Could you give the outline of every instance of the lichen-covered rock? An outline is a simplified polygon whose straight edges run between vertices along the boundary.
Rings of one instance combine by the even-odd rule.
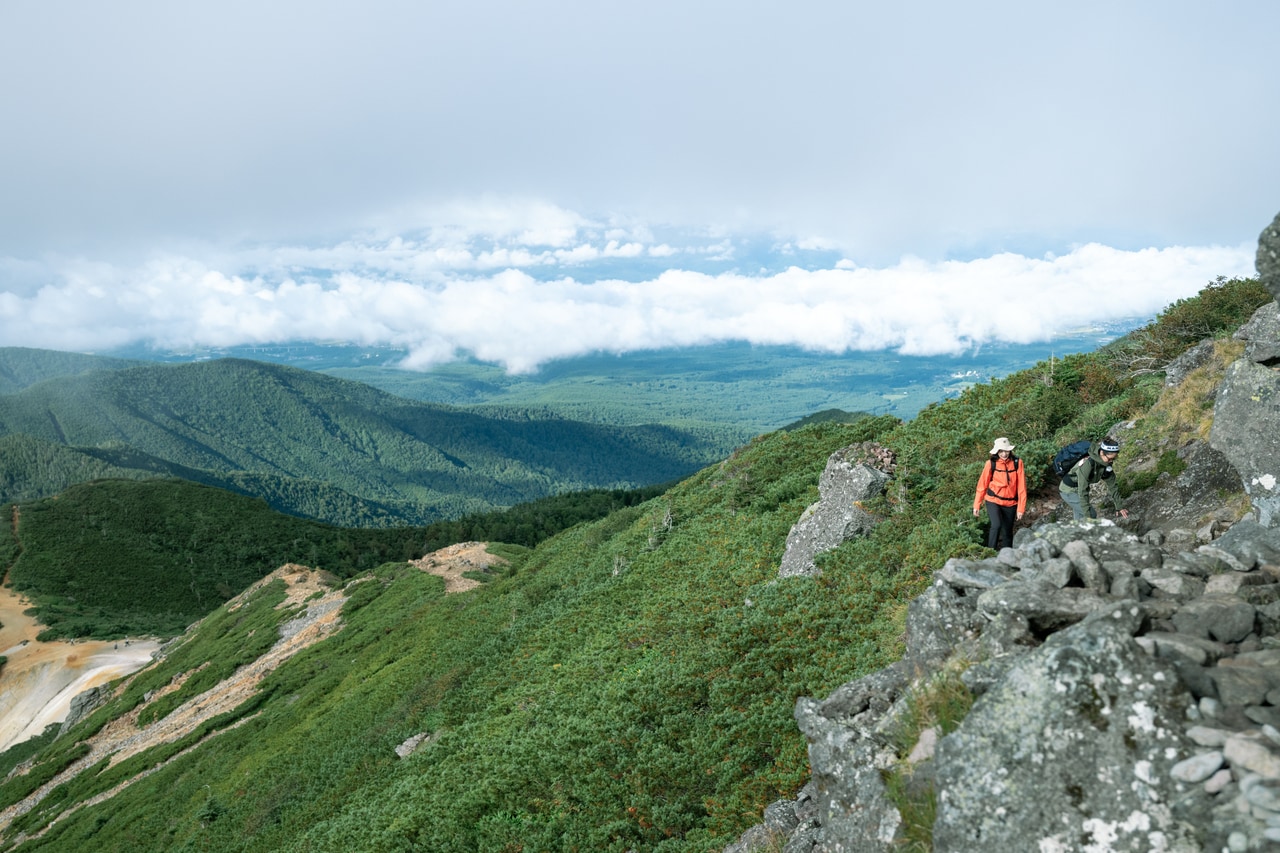
[[[901,825],[901,814],[888,797],[881,773],[895,758],[892,751],[878,744],[859,729],[831,721],[819,711],[819,703],[803,697],[796,702],[795,720],[807,740],[812,776],[812,792],[817,805],[817,818],[823,830],[816,849],[831,853],[887,853],[894,849],[894,840]]]
[[[1182,719],[1191,698],[1165,665],[1143,653],[1132,637],[1142,619],[1137,606],[1121,602],[1093,615],[1080,624],[1054,635],[1039,649],[1020,658],[1002,681],[978,699],[961,726],[939,743],[935,760],[939,808],[934,828],[934,849],[954,852],[1107,850],[1122,851],[1201,851],[1194,829],[1176,815],[1165,794],[1173,765],[1195,754],[1184,733]]]
[[[1246,341],[1245,359],[1262,364],[1273,364],[1280,359],[1280,306],[1275,301],[1260,307],[1248,322],[1235,333],[1234,338]]]
[[[1256,255],[1256,267],[1260,280],[1276,298],[1280,301],[1280,213],[1260,234],[1258,249]]]
[[[1164,368],[1166,387],[1174,387],[1180,384],[1188,374],[1207,363],[1213,354],[1214,350],[1213,340],[1206,339],[1178,356]]]
[[[779,577],[812,576],[820,573],[814,561],[817,555],[833,548],[853,537],[867,533],[875,526],[876,518],[862,508],[861,503],[882,494],[890,475],[858,460],[866,453],[856,444],[835,452],[830,456],[819,481],[819,500],[807,508],[788,535],[779,571]]]
[[[1033,629],[1041,634],[1061,629],[1076,623],[1106,604],[1106,599],[1095,590],[1080,588],[1067,588],[1059,589],[1044,581],[1035,580],[1005,585],[982,593],[978,599],[978,610],[989,619],[994,620],[1007,615],[1019,616],[1027,620]]]
[[[1222,452],[1240,473],[1244,489],[1249,496],[1258,522],[1266,527],[1280,527],[1280,430],[1274,427],[1280,423],[1280,375],[1266,366],[1240,358],[1227,368],[1214,409],[1214,419],[1210,434],[1210,444]]]

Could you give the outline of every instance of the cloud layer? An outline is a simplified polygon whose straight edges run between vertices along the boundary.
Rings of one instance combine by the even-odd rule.
[[[454,216],[450,224],[392,236],[374,234],[325,246],[258,247],[156,256],[135,266],[52,258],[37,262],[0,258],[0,272],[15,283],[0,294],[0,338],[9,345],[96,352],[140,343],[168,350],[316,340],[405,347],[407,368],[422,369],[468,354],[521,373],[550,360],[598,351],[619,352],[730,341],[797,346],[828,352],[891,349],[907,354],[956,353],[988,342],[1036,342],[1106,320],[1151,316],[1172,301],[1193,294],[1217,277],[1251,274],[1252,247],[1178,247],[1129,251],[1089,243],[1060,256],[1029,257],[1008,252],[962,262],[907,259],[879,269],[859,266],[822,246],[672,229],[596,220],[550,205],[508,205]]]

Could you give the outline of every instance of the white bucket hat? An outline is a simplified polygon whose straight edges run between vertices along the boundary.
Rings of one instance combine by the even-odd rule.
[[[996,455],[998,451],[1004,450],[1011,452],[1015,449],[1015,445],[1011,443],[1007,437],[1000,437],[995,440],[990,455]]]

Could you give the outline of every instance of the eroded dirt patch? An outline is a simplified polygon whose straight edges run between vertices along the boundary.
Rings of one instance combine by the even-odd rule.
[[[142,710],[161,696],[176,690],[191,673],[180,673],[169,685],[150,696],[148,702],[105,726],[87,741],[90,752],[23,801],[0,812],[0,831],[8,827],[14,817],[29,810],[58,785],[105,758],[113,765],[150,747],[184,738],[207,720],[234,709],[251,697],[264,677],[298,652],[339,630],[341,609],[347,597],[342,589],[330,589],[326,582],[333,577],[300,565],[288,564],[255,583],[230,603],[228,607],[237,608],[261,587],[277,579],[282,579],[288,584],[286,598],[277,609],[305,607],[299,616],[280,626],[281,637],[268,652],[213,688],[185,702],[171,713],[143,728],[138,728],[137,721]],[[138,777],[154,772],[153,767]],[[122,682],[117,693],[126,687]]]
[[[508,563],[506,559],[487,553],[487,543],[479,542],[466,542],[456,544],[436,551],[409,562],[424,571],[440,576],[444,579],[446,594],[468,590],[480,585],[480,581],[464,577],[463,573],[469,571],[479,571],[495,565],[504,565]]]

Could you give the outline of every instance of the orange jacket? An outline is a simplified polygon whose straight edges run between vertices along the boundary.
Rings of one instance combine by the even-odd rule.
[[[1007,461],[996,457],[994,463],[989,462],[984,465],[976,488],[973,508],[977,512],[986,500],[1002,506],[1017,506],[1016,513],[1021,514],[1025,512],[1027,493],[1024,467],[1021,460],[1012,455]]]

